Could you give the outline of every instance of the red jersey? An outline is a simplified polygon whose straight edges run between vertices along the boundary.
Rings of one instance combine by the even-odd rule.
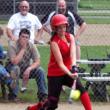
[[[69,44],[70,40],[70,34],[69,33],[65,33],[65,36],[68,42],[68,43],[61,39],[58,35],[54,35],[51,40],[51,43],[53,41],[57,43],[61,53],[63,60],[65,66],[69,69],[71,68],[71,64],[70,53],[70,44],[69,46],[70,42]],[[61,76],[66,74],[61,70],[56,61],[53,53],[51,49],[50,52],[50,60],[48,66],[48,76]]]

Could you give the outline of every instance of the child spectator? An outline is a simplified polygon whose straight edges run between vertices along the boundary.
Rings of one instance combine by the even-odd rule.
[[[12,77],[11,76],[3,65],[3,61],[6,58],[6,53],[4,52],[4,49],[3,46],[0,44],[0,83],[2,83],[2,85],[4,85],[4,87],[5,87],[5,83],[8,87],[9,88],[9,92],[11,92],[11,93],[8,94],[12,94],[12,92],[13,90],[12,90],[14,87],[15,86],[15,83],[16,82],[15,79]],[[2,36],[3,35],[3,29],[0,27],[0,36]],[[4,98],[5,98],[5,95],[6,95],[6,90],[2,90],[5,93],[2,93]],[[4,88],[5,89],[5,88]]]

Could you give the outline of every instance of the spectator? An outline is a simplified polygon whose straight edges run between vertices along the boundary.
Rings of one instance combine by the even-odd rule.
[[[22,28],[19,34],[19,39],[15,42],[17,43],[12,43],[9,48],[9,58],[10,62],[8,66],[8,70],[11,72],[15,73],[17,78],[18,79],[19,79],[19,75],[22,79],[23,77],[23,85],[22,83],[23,88],[22,89],[21,88],[22,92],[26,90],[27,89],[26,86],[28,82],[29,78],[35,78],[36,82],[38,86],[38,95],[39,101],[43,100],[47,95],[46,83],[45,80],[44,71],[40,65],[40,56],[38,51],[36,47],[34,47],[34,44],[33,44],[29,41],[30,37],[30,31],[25,28],[23,30]],[[14,90],[15,96],[16,98],[18,94],[18,84],[17,82],[16,89]],[[16,81],[18,82],[18,80]]]
[[[74,35],[76,44],[76,54],[77,60],[79,60],[81,55],[80,54],[80,47],[79,38],[81,34],[82,34],[86,27],[86,24],[84,20],[76,13],[74,11],[72,12],[67,9],[67,5],[65,0],[57,0],[56,7],[56,11],[54,11],[49,14],[48,14],[42,19],[43,29],[50,34],[51,34],[51,29],[49,28],[50,22],[53,16],[54,15],[58,13],[65,15],[68,19],[69,25],[69,29],[68,27],[67,32],[69,32]],[[75,31],[76,28],[76,33]]]
[[[16,41],[18,39],[20,30],[23,28],[26,28],[31,31],[30,40],[33,44],[35,40],[36,42],[36,37],[37,39],[39,35],[40,37],[42,30],[42,25],[38,18],[38,17],[33,14],[29,13],[30,6],[28,2],[29,1],[23,0],[22,0],[19,5],[19,10],[20,12],[14,14],[14,16],[13,14],[9,20],[7,27],[7,34],[10,40],[12,41]]]
[[[75,42],[74,38],[72,34],[66,32],[66,30],[68,27],[68,23],[67,18],[63,15],[61,14],[57,14],[53,16],[51,20],[52,32],[53,30],[54,34],[51,39],[50,42],[50,60],[48,66],[48,98],[45,102],[36,104],[36,105],[31,106],[26,110],[54,110],[57,108],[61,91],[63,85],[70,87],[72,87],[73,84],[75,80],[73,79],[76,79],[76,89],[78,89],[81,93],[80,99],[85,109],[86,110],[92,110],[91,103],[90,104],[90,99],[87,92],[81,83],[79,78],[78,78],[76,62],[76,51]]]
[[[12,77],[11,76],[7,71],[3,64],[3,61],[6,57],[6,53],[4,53],[4,49],[2,45],[0,45],[0,80],[1,86],[3,84],[5,88],[5,84],[7,85],[9,89],[9,93],[14,94],[12,93],[13,91],[14,86],[15,88],[16,79],[15,79]],[[2,92],[3,98],[7,98],[6,95],[6,89],[4,88],[1,88],[5,90],[2,90],[3,94]],[[0,26],[0,38],[2,34],[3,36],[3,32],[4,33],[2,28]]]

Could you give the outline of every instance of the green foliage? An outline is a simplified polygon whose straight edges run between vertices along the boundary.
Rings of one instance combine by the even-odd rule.
[[[0,24],[7,24],[8,21],[6,20],[0,20]]]

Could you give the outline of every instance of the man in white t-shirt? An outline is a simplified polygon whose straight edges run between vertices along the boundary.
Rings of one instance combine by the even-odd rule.
[[[29,5],[28,1],[24,0],[20,2],[19,6],[19,10],[20,12],[14,14],[14,16],[13,14],[9,20],[7,27],[7,34],[11,41],[16,41],[18,38],[19,33],[22,28],[27,28],[31,33],[30,40],[33,44],[35,40],[36,41],[37,41],[36,37],[37,38],[41,35],[42,31],[42,25],[37,16],[31,13],[29,13],[30,6]]]

